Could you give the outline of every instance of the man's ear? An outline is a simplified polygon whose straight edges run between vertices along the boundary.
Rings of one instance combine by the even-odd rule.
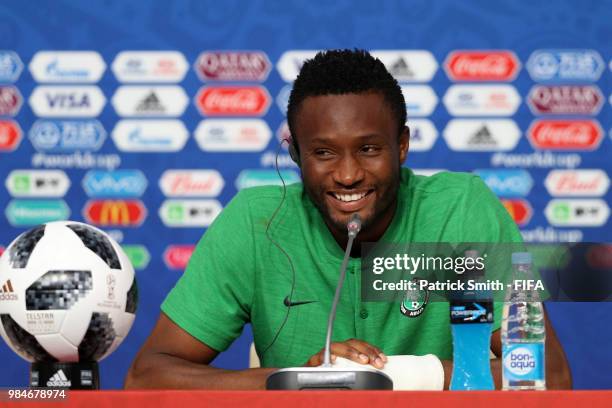
[[[410,131],[408,127],[409,126],[404,126],[399,138],[399,145],[400,151],[399,149],[400,157],[400,165],[403,164],[407,156],[409,147]]]

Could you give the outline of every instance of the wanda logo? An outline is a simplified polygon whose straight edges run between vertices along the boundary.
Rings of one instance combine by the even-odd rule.
[[[247,86],[245,87],[203,87],[198,93],[196,98],[197,106],[203,115],[212,116],[261,116],[265,114],[269,107],[271,98],[266,89],[260,86]]]
[[[450,79],[456,81],[512,81],[516,76],[520,67],[520,64],[516,56],[511,51],[453,51],[447,58],[445,65],[445,69]]]
[[[531,126],[528,132],[528,136],[532,144],[535,148],[546,149],[569,150],[593,150],[597,148],[602,138],[602,129],[596,121],[592,120],[536,120]]]

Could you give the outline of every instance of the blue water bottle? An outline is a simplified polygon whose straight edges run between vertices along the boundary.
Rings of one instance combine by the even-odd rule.
[[[487,291],[475,291],[466,290],[453,293],[450,302],[450,317],[453,340],[453,369],[450,387],[451,390],[494,390],[494,384],[490,366],[490,342],[493,319],[493,303],[491,293]],[[470,270],[465,273],[464,283],[468,280],[477,281],[479,276],[484,276],[484,271]],[[476,258],[479,254],[475,251],[466,251],[466,258]]]

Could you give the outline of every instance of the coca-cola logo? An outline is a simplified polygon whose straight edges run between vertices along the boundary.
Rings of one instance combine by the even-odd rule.
[[[445,62],[444,67],[447,74],[451,80],[458,81],[512,81],[516,76],[519,70],[520,66],[518,59],[514,53],[510,51],[498,50],[500,51],[455,51],[450,53]]]
[[[19,145],[21,141],[22,137],[22,133],[21,129],[17,123],[11,120],[0,120],[0,152],[14,151]]]
[[[212,116],[263,116],[267,111],[271,102],[271,98],[266,88],[259,86],[248,86],[244,87],[203,87],[198,93],[196,97],[196,105],[203,115]]]
[[[181,270],[185,269],[194,250],[195,246],[193,245],[171,245],[166,248],[163,257],[164,261],[168,268]]]
[[[580,169],[578,170],[553,170],[547,176],[544,183],[549,193],[553,196],[602,196],[608,191],[610,181],[605,171],[598,169]]]
[[[603,96],[598,87],[590,85],[581,86],[579,85],[556,85],[552,86],[538,85],[532,88],[528,97],[528,104],[534,114],[587,114],[594,115],[598,113],[602,106],[603,102]]]
[[[261,51],[206,51],[199,56],[196,63],[195,69],[197,73],[203,81],[265,81],[271,69],[271,63],[266,54]]]
[[[528,131],[528,137],[531,143],[535,148],[542,149],[573,150],[593,150],[597,148],[601,141],[603,132],[597,121],[591,120],[536,120],[530,127]]]

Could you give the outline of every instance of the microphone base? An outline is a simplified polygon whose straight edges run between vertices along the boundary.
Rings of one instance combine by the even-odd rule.
[[[287,368],[278,370],[269,375],[266,382],[266,390],[393,390],[393,382],[389,376],[377,370],[368,368],[354,369],[327,367],[299,367],[295,368]]]

